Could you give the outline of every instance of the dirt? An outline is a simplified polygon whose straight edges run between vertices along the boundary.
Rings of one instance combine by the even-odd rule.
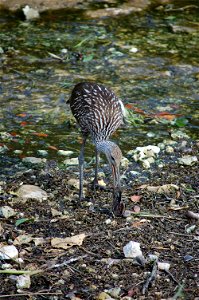
[[[34,270],[43,269],[42,273],[31,276],[31,288],[17,292],[16,283],[11,279],[9,274],[1,274],[0,299],[25,299],[107,299],[99,296],[101,292],[117,287],[121,288],[119,299],[198,299],[198,250],[199,232],[197,228],[198,220],[187,216],[188,211],[198,212],[198,199],[199,195],[198,178],[198,166],[181,166],[175,163],[170,162],[162,168],[154,167],[146,184],[154,186],[172,183],[178,186],[179,190],[168,195],[149,192],[140,188],[142,176],[131,184],[130,171],[134,169],[131,163],[126,173],[126,187],[123,181],[123,198],[126,203],[126,209],[132,212],[132,217],[124,218],[115,218],[110,214],[111,202],[111,193],[106,190],[94,193],[87,184],[88,191],[87,196],[91,199],[95,198],[95,210],[90,210],[85,201],[81,206],[77,200],[77,190],[68,186],[67,182],[69,178],[77,178],[73,170],[61,170],[56,166],[47,166],[43,169],[30,169],[27,173],[5,180],[1,197],[1,205],[9,205],[22,215],[7,219],[1,218],[0,222],[3,229],[0,241],[5,244],[12,244],[13,240],[22,233],[44,238],[45,243],[37,246],[32,242],[16,246],[24,262],[20,265],[11,261],[12,267],[18,269]],[[18,201],[15,192],[22,183],[38,185],[47,192],[49,196],[47,200],[41,202],[30,200],[24,204]],[[66,250],[54,249],[49,242],[54,237],[68,237],[81,233],[87,234],[81,246],[74,246]],[[147,260],[144,266],[135,263],[124,258],[123,247],[131,240],[139,242],[144,256]],[[152,268],[152,264],[148,260],[148,254],[156,254],[160,262],[169,262],[171,266],[168,273],[159,270],[156,277],[143,294],[143,287]],[[192,142],[187,148],[190,155],[196,155],[198,151],[198,146]],[[26,222],[16,227],[14,222],[21,217],[34,219],[34,221]],[[136,194],[142,196],[139,202],[135,203],[130,200],[131,196]],[[91,176],[93,169],[87,169],[87,182]],[[54,264],[61,264],[71,259],[75,260],[56,268]],[[56,209],[61,215],[52,216],[52,208]],[[137,206],[144,216],[134,214]],[[177,155],[182,156],[181,150],[176,149]],[[108,266],[107,260],[114,262]],[[186,255],[191,255],[187,262]]]

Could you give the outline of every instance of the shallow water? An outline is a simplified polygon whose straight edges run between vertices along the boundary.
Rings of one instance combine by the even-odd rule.
[[[177,1],[174,5],[168,5],[166,10],[160,11],[153,8],[144,12],[131,14],[127,16],[110,17],[95,19],[85,17],[84,9],[72,10],[66,10],[44,13],[39,20],[28,22],[23,21],[20,16],[3,13],[0,17],[0,61],[2,65],[0,89],[0,132],[3,133],[0,143],[8,148],[2,156],[1,161],[2,166],[15,158],[27,156],[38,156],[37,149],[43,149],[48,151],[48,158],[59,160],[56,149],[74,150],[74,156],[78,155],[81,139],[78,131],[74,124],[69,107],[64,101],[69,98],[72,87],[80,81],[90,80],[105,84],[113,89],[118,96],[122,98],[125,104],[131,104],[145,113],[144,122],[139,123],[137,127],[129,126],[119,129],[113,138],[122,147],[124,154],[128,150],[140,145],[154,144],[168,137],[173,126],[168,120],[162,120],[154,123],[146,119],[152,119],[158,114],[163,112],[183,116],[188,122],[183,129],[193,139],[198,138],[199,117],[199,9],[192,8],[181,11],[171,10],[191,4],[197,5],[197,1]],[[191,28],[193,32],[172,32],[172,25],[185,26]],[[21,155],[14,153],[16,149],[22,150]],[[91,154],[88,146],[87,156]]]

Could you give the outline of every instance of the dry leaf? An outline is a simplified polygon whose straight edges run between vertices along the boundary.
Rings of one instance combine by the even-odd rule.
[[[31,242],[33,239],[32,235],[28,234],[21,234],[23,235],[18,235],[20,236],[16,237],[13,243],[15,245],[27,244]]]
[[[139,202],[142,197],[141,195],[132,195],[130,198],[131,201],[134,202]]]
[[[153,192],[161,194],[169,194],[178,190],[179,190],[179,187],[177,185],[173,184],[164,184],[166,185],[158,186],[143,185],[138,188],[143,189],[145,189],[150,192]]]
[[[75,245],[79,245],[78,246],[82,245],[84,239],[85,239],[86,236],[83,232],[82,234],[76,235],[70,237],[62,238],[55,238],[51,239],[51,246],[55,248],[58,248],[67,249]]]

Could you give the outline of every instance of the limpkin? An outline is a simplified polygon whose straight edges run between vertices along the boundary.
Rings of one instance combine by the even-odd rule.
[[[123,123],[124,117],[124,107],[122,101],[116,97],[116,96],[111,90],[100,84],[88,82],[83,82],[76,85],[72,91],[69,101],[72,112],[78,123],[82,132],[83,140],[79,157],[79,198],[81,201],[84,197],[83,192],[83,179],[84,157],[84,150],[87,138],[90,134],[93,144],[95,145],[96,161],[95,175],[94,184],[97,184],[98,180],[97,180],[99,156],[99,152],[104,153],[112,170],[113,180],[113,203],[112,210],[115,216],[122,215],[124,210],[124,204],[121,200],[120,168],[120,164],[122,156],[122,153],[117,144],[109,140],[110,135]]]

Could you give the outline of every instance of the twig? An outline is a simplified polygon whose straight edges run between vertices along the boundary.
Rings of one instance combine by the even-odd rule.
[[[174,277],[168,270],[165,270],[165,273],[169,275],[175,283],[179,285],[179,283]]]
[[[170,232],[170,234],[172,234],[186,237],[194,237],[194,235],[186,234],[175,232]]]
[[[85,252],[95,257],[99,258],[99,255],[92,252],[88,250],[81,246],[79,246],[79,249],[81,249]]]
[[[166,12],[173,11],[184,11],[184,10],[192,8],[192,9],[197,8],[195,9],[199,8],[199,6],[193,5],[189,5],[179,8],[171,8],[165,9]]]
[[[142,290],[142,294],[145,295],[146,291],[148,290],[149,284],[150,284],[156,279],[157,275],[157,270],[158,268],[157,263],[157,259],[156,259],[153,264],[153,266],[152,270],[145,283],[143,286]]]
[[[76,258],[71,258],[68,260],[64,261],[64,262],[59,264],[55,264],[51,266],[46,269],[47,270],[51,269],[65,266],[71,263],[75,262],[88,256],[89,255],[82,255],[84,256],[74,257]]]
[[[9,274],[20,275],[22,274],[31,275],[29,276],[34,275],[44,272],[44,270],[40,269],[32,271],[28,270],[19,270],[11,269],[7,269],[5,270],[0,270],[0,274]]]
[[[44,293],[46,292],[36,292],[34,293],[28,293],[14,294],[10,294],[0,295],[0,298],[16,297],[24,296],[28,296],[41,295],[63,295],[62,292],[52,292],[46,293],[48,292]]]

